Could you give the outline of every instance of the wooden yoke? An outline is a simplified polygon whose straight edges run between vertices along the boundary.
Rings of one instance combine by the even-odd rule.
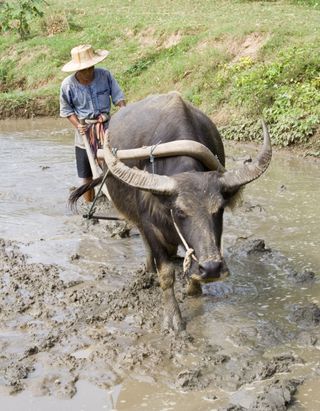
[[[218,159],[207,147],[200,143],[190,140],[179,140],[170,142],[156,145],[157,146],[147,146],[139,148],[123,150],[117,150],[116,155],[119,160],[140,159],[148,159],[151,155],[155,157],[189,156],[197,159],[203,163],[209,170],[217,170],[222,172],[226,171]],[[97,157],[100,161],[104,159],[104,149],[97,149]]]
[[[87,154],[90,165],[91,170],[92,172],[93,178],[97,178],[101,176],[100,175],[96,161],[93,154],[86,134],[82,134],[82,137],[83,141]],[[111,201],[111,198],[106,185],[104,184],[102,188],[103,193],[105,194],[109,201]],[[82,124],[86,124],[84,120],[80,120],[81,125]]]

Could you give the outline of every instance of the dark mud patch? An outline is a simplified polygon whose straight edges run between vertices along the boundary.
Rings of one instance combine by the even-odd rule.
[[[304,304],[303,305],[297,304],[290,306],[290,311],[289,320],[297,324],[302,327],[312,327],[320,325],[320,309],[318,305],[314,303]]]
[[[292,353],[286,353],[285,354],[277,355],[272,358],[268,361],[263,364],[260,371],[259,370],[259,375],[261,379],[268,379],[276,374],[281,373],[288,373],[292,365],[297,364],[301,364],[304,362],[299,358],[295,357]]]
[[[185,281],[177,266],[176,296],[188,323],[187,332],[177,335],[161,332],[162,310],[161,291],[156,276],[145,271],[144,267],[136,268],[125,284],[110,291],[104,283],[116,271],[119,276],[124,268],[107,265],[101,266],[92,280],[64,282],[58,266],[31,263],[21,252],[17,243],[0,240],[0,349],[0,383],[10,394],[29,389],[36,395],[50,395],[59,398],[70,398],[76,394],[76,381],[83,379],[105,389],[115,386],[128,378],[147,381],[151,384],[161,384],[179,392],[203,392],[203,398],[212,404],[231,403],[224,409],[283,410],[292,403],[298,385],[290,377],[299,367],[304,368],[307,377],[313,374],[306,361],[295,352],[293,342],[309,338],[309,347],[318,347],[318,310],[313,305],[311,318],[283,303],[279,317],[270,318],[258,317],[260,307],[256,301],[260,285],[259,280],[254,287],[254,297],[251,297],[251,288],[236,278],[224,283],[213,284],[205,296],[198,298],[187,297],[184,291]],[[231,261],[246,253],[248,260],[269,268],[273,252],[258,241],[235,247],[229,254]],[[282,279],[272,285],[273,278],[266,275],[264,287],[270,287],[267,294],[277,293],[283,285]],[[251,395],[244,400],[230,401],[230,397],[248,388]],[[207,328],[216,330],[213,336],[198,330]],[[308,318],[308,329],[301,330],[300,324]],[[291,329],[285,328],[290,314]],[[222,332],[226,335],[225,339],[218,338]],[[287,343],[291,350],[282,350]],[[81,255],[71,257],[81,261]]]
[[[235,251],[235,253],[240,254],[251,255],[249,254],[266,253],[271,252],[271,249],[266,247],[265,242],[263,239],[240,239],[238,242],[238,246]]]
[[[293,379],[289,380],[275,380],[274,382],[268,383],[256,397],[257,398],[253,399],[247,407],[242,406],[238,404],[229,404],[227,407],[219,408],[218,411],[284,411],[288,409],[294,402],[294,396],[297,390],[297,387],[304,381],[300,380]]]
[[[293,402],[293,397],[296,392],[297,388],[302,382],[301,380],[288,380],[282,381],[276,380],[275,382],[266,386],[261,394],[258,395],[257,398],[249,408],[250,411],[258,411],[263,410],[267,411],[280,410],[286,410]]]
[[[310,270],[306,269],[301,271],[292,270],[288,270],[288,280],[296,284],[312,283],[315,281],[316,277],[315,273]]]

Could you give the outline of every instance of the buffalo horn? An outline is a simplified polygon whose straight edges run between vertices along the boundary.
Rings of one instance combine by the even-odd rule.
[[[128,167],[115,156],[111,151],[108,132],[106,132],[104,146],[104,158],[107,166],[112,175],[130,186],[152,192],[156,194],[160,194],[169,195],[176,191],[177,182],[173,178],[156,174],[152,174],[146,171]]]
[[[263,145],[255,160],[252,163],[244,164],[241,168],[228,171],[226,171],[220,179],[223,185],[227,188],[235,188],[247,184],[261,176],[265,172],[269,165],[271,160],[272,155],[272,151],[270,137],[266,125],[263,120],[262,123],[264,140]]]

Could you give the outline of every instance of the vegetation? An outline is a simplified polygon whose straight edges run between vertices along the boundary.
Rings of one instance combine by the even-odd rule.
[[[129,101],[137,100],[149,94],[178,90],[183,96],[208,114],[222,127],[224,138],[254,140],[261,135],[257,120],[263,116],[270,126],[273,142],[281,146],[296,144],[311,144],[313,153],[320,152],[320,86],[320,1],[312,0],[265,1],[223,0],[152,0],[118,1],[86,0],[46,0],[13,0],[8,3],[0,0],[0,27],[1,31],[0,54],[0,117],[15,116],[58,115],[59,86],[65,75],[60,69],[70,58],[70,48],[82,43],[91,43],[96,48],[108,48],[112,53],[101,66],[110,68],[125,91]],[[24,15],[19,24],[15,21],[17,16],[16,12],[22,8]]]
[[[29,22],[35,17],[42,17],[43,13],[39,7],[46,1],[42,0],[16,0],[10,3],[6,2],[2,3],[1,18],[1,25],[2,31],[10,31],[17,32],[22,40],[27,38],[30,34],[30,27]]]

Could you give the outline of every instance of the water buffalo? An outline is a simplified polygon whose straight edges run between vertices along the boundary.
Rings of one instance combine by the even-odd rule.
[[[151,96],[119,110],[111,119],[107,140],[104,147],[104,157],[109,170],[106,182],[112,200],[119,211],[139,229],[145,245],[147,256],[146,269],[157,272],[163,293],[164,305],[164,328],[179,330],[185,328],[174,292],[175,269],[171,259],[176,253],[178,246],[183,243],[191,256],[187,270],[189,280],[188,293],[193,294],[201,292],[201,282],[213,281],[223,278],[229,273],[221,251],[221,242],[224,209],[232,204],[243,186],[256,179],[268,168],[272,154],[270,140],[267,129],[263,122],[264,143],[256,159],[234,170],[226,171],[224,148],[220,135],[212,121],[202,112],[187,102],[177,92],[167,94]],[[153,163],[143,155],[139,156],[134,155],[137,148],[151,146],[154,153],[163,146],[167,152],[164,157],[156,158]],[[87,190],[102,182],[102,176],[91,183],[81,187],[71,195],[70,200],[72,204]],[[132,153],[132,156],[119,156],[110,146],[119,150],[118,153]],[[198,148],[203,148],[203,152],[199,154]],[[155,147],[160,141],[162,146]]]

